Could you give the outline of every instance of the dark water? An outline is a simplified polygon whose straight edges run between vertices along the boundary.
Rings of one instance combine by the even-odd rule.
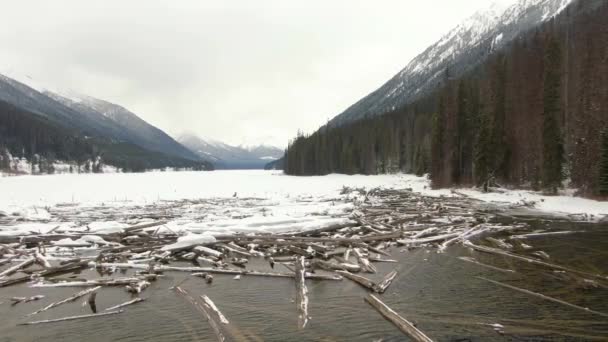
[[[608,318],[584,312],[501,287],[477,278],[481,276],[537,292],[598,311],[608,312],[608,289],[591,287],[579,278],[570,278],[543,267],[477,252],[456,246],[441,254],[430,248],[402,252],[395,246],[392,251],[400,264],[378,264],[379,273],[369,277],[377,280],[396,267],[399,273],[392,285],[380,298],[390,307],[413,322],[432,339],[440,341],[608,341]],[[189,280],[182,285],[194,295],[208,294],[241,335],[256,341],[408,341],[399,331],[362,300],[368,292],[350,281],[307,281],[310,297],[309,312],[312,318],[305,330],[298,331],[294,282],[289,279],[250,277],[235,280],[230,276],[214,275],[215,279],[211,285],[196,277]],[[184,300],[168,288],[185,277],[186,273],[166,273],[164,278],[156,282],[141,295],[148,300],[126,308],[123,314],[92,319],[32,326],[16,326],[26,320],[25,315],[51,302],[67,297],[81,289],[75,288],[55,288],[35,289],[23,285],[0,289],[2,301],[13,296],[47,295],[45,299],[12,307],[7,303],[0,305],[0,341],[214,341],[215,337],[206,320]],[[566,223],[550,223],[553,229],[586,231],[575,234],[532,239],[525,241],[534,249],[518,252],[526,255],[541,249],[550,255],[550,261],[591,273],[608,274],[608,227]],[[84,298],[29,318],[38,320],[90,313],[88,307],[81,306]],[[132,297],[121,288],[104,288],[97,294],[97,307],[101,309],[124,302]],[[515,270],[515,274],[503,273],[459,260],[457,256],[471,256],[484,263]],[[488,324],[504,324],[504,334],[497,333]],[[252,262],[251,268],[268,269],[262,260]]]

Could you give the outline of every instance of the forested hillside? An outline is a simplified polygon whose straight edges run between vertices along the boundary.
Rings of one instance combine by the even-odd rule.
[[[84,135],[72,128],[63,126],[48,118],[28,111],[0,100],[0,171],[14,171],[11,163],[16,159],[26,159],[39,173],[54,173],[54,162],[68,162],[75,163],[73,172],[81,171],[86,172],[101,172],[104,165],[111,165],[123,171],[141,171],[162,168],[169,166],[179,168],[212,169],[212,165],[206,162],[200,162],[167,155],[162,153],[149,151],[130,143],[115,141],[99,137],[92,137]]]
[[[337,127],[323,127],[310,136],[299,135],[290,145],[286,155],[285,170],[288,174],[303,175],[323,174],[335,172],[372,174],[399,171],[421,174],[430,173],[434,187],[457,185],[485,185],[492,179],[501,184],[555,191],[566,179],[588,195],[608,192],[608,139],[604,133],[608,128],[608,11],[608,1],[580,0],[574,2],[559,15],[524,33],[490,55],[484,63],[460,77],[453,76],[449,66],[443,71],[442,80],[431,94],[382,116],[365,119]]]

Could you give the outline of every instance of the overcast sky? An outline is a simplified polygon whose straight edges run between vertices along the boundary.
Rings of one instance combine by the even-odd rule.
[[[475,11],[490,6],[490,0],[310,0],[302,1],[280,0],[222,0],[136,1],[0,0],[2,4],[2,29],[0,33],[0,70],[19,71],[52,88],[68,89],[123,105],[144,119],[173,135],[188,131],[234,144],[264,142],[282,146],[300,130],[311,132],[392,77],[419,53]]]

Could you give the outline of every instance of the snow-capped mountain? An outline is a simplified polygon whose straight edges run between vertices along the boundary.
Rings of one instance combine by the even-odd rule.
[[[177,140],[182,144],[201,157],[213,162],[218,169],[262,169],[268,163],[282,157],[284,152],[281,148],[265,145],[233,146],[219,141],[208,139],[203,139],[192,134],[185,134],[180,136]]]
[[[441,39],[412,60],[404,69],[381,87],[356,103],[330,121],[330,125],[339,125],[367,117],[386,113],[416,100],[443,83],[447,71],[450,77],[458,77],[483,62],[489,54],[505,45],[520,34],[555,16],[565,9],[574,0],[520,0],[513,4],[506,6],[504,1],[494,3],[488,8],[477,12],[447,34]]]

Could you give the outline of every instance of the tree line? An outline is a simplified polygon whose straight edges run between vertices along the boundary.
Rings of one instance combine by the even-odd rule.
[[[490,186],[496,184],[523,187],[554,193],[567,181],[589,195],[608,195],[608,62],[608,33],[604,19],[608,14],[608,4],[604,3],[593,11],[579,11],[574,7],[536,29],[529,31],[499,51],[493,53],[484,63],[462,77],[454,78],[446,68],[441,84],[434,92],[422,99],[391,112],[336,127],[324,126],[311,135],[298,134],[289,144],[285,158],[284,169],[286,173],[296,175],[320,175],[334,172],[372,174],[402,171],[421,175],[428,173],[434,187],[461,185]]]

